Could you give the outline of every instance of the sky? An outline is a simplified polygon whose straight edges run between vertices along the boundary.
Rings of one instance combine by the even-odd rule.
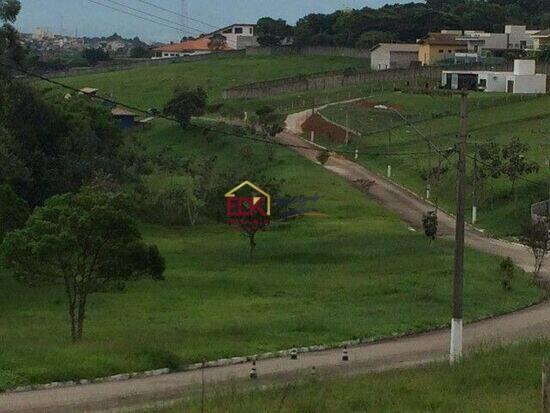
[[[317,12],[325,13],[344,8],[378,7],[387,3],[399,3],[404,1],[396,0],[186,0],[187,13],[182,13],[182,0],[145,0],[164,8],[187,15],[210,25],[188,20],[185,24],[190,28],[187,33],[136,18],[93,3],[93,1],[126,11],[133,14],[140,14],[127,7],[144,11],[162,18],[159,22],[172,26],[183,23],[181,17],[147,5],[137,0],[21,0],[22,10],[17,22],[18,29],[23,32],[33,32],[36,27],[46,27],[50,32],[83,36],[110,35],[116,32],[126,37],[138,36],[147,42],[177,40],[186,35],[195,35],[213,30],[211,26],[221,27],[234,23],[255,23],[260,17],[267,16],[284,19],[293,24],[299,18],[309,13]],[[141,14],[148,19],[154,18]]]

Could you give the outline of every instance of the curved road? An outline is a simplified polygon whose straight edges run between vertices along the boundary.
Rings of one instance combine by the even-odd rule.
[[[431,332],[349,348],[350,362],[341,362],[341,350],[330,350],[301,354],[298,360],[279,358],[263,360],[257,363],[259,379],[255,381],[249,379],[250,364],[233,365],[204,369],[204,377],[207,392],[214,385],[218,391],[220,387],[238,385],[243,388],[280,383],[309,377],[313,366],[321,376],[348,375],[416,365],[444,359],[448,351],[449,335],[448,328]],[[0,394],[0,413],[22,412],[30,413],[104,411],[193,396],[200,393],[202,377],[201,371],[189,371],[162,376],[20,393]],[[484,344],[509,342],[522,338],[550,337],[550,303],[544,303],[519,312],[471,324],[465,327],[465,353]],[[414,226],[418,226],[423,212],[434,208],[410,192],[350,161],[332,156],[324,167],[349,181],[364,180],[373,181],[366,190],[370,196]],[[467,245],[484,252],[505,257],[509,256],[520,266],[529,271],[532,267],[532,256],[525,246],[486,237],[470,227],[467,231]],[[294,149],[315,162],[316,148],[299,137],[301,121],[311,110],[289,117],[286,131],[278,137],[283,142],[312,149],[300,148]],[[443,235],[451,235],[454,231],[454,219],[447,214],[439,213],[440,227]],[[546,275],[550,274],[548,259],[543,267]]]

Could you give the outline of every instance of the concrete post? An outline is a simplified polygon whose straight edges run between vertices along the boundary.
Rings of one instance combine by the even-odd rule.
[[[312,130],[310,133],[310,141],[313,142],[315,141],[315,131]]]
[[[392,177],[392,167],[393,166],[389,165],[387,167],[387,177],[390,178]]]

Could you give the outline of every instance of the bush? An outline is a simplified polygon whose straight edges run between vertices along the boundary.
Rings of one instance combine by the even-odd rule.
[[[502,287],[506,291],[510,291],[512,288],[512,284],[514,277],[515,268],[512,260],[509,256],[501,262],[500,267],[500,279]]]
[[[194,90],[183,88],[176,89],[172,98],[164,107],[163,112],[165,115],[174,117],[178,122],[182,128],[187,128],[189,125],[193,116],[201,116],[205,113],[207,104],[207,95],[204,89],[200,87]]]

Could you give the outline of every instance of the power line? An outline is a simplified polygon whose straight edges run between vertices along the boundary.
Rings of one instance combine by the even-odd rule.
[[[192,21],[196,22],[215,29],[218,29],[218,27],[210,24],[201,20],[194,18],[191,17],[182,13],[179,13],[169,9],[162,7],[150,2],[143,0],[135,0],[143,4],[150,6],[168,13],[174,14],[174,15],[185,18]]]
[[[156,21],[151,19],[122,10],[99,2],[94,0],[87,0],[87,1],[118,12],[131,16],[135,17],[142,20],[154,23],[183,33],[187,33],[188,32],[180,28],[174,27],[164,23]]]
[[[288,144],[280,142],[268,140],[247,135],[233,133],[200,125],[202,126],[199,127],[206,131],[218,133],[224,135],[261,143],[290,148],[317,151],[326,151],[337,154],[346,155],[353,155],[358,154],[374,156],[408,156],[427,155],[432,152],[393,152],[395,153],[380,152],[376,153],[372,152],[362,152],[335,150],[316,148],[311,146]],[[98,95],[95,95],[94,98],[116,106],[124,107],[133,111],[148,115],[153,115],[156,117],[172,122],[178,123],[176,119],[159,113],[154,113],[150,110],[146,110],[142,108],[134,106],[109,98]],[[24,69],[3,63],[0,63],[0,65],[20,72],[28,76],[33,77],[77,93],[82,93],[79,89],[46,77],[42,75],[30,72]]]
[[[144,14],[145,15],[165,22],[171,24],[173,24],[177,26],[181,26],[198,32],[200,33],[203,31],[185,25],[185,24],[164,18],[148,12],[138,9],[132,7],[114,0],[104,0],[119,6],[124,7],[135,12]]]

